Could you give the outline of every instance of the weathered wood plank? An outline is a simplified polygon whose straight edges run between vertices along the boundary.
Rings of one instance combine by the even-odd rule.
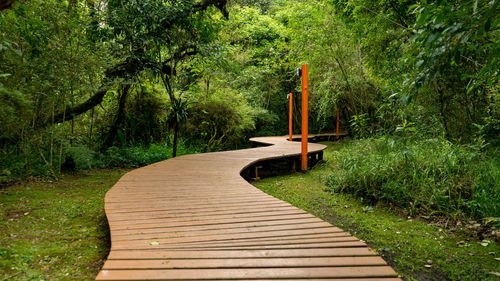
[[[372,277],[394,277],[395,273],[391,267],[387,266],[363,266],[349,267],[316,267],[310,268],[306,267],[302,268],[298,267],[290,268],[256,268],[218,269],[183,269],[161,270],[102,270],[98,276],[98,280],[192,280],[199,279],[206,280],[229,279],[236,280],[250,278],[261,279],[268,278],[272,279],[293,278],[349,278]]]
[[[176,269],[199,268],[264,268],[268,267],[272,268],[295,267],[322,267],[345,266],[358,266],[381,265],[385,265],[385,261],[379,257],[375,256],[370,256],[366,257],[335,257],[313,258],[276,258],[254,259],[182,259],[170,260],[166,259],[154,260],[108,260],[103,267],[103,269]]]

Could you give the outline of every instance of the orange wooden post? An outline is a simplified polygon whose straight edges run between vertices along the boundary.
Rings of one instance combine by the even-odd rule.
[[[293,127],[292,121],[293,107],[293,93],[290,93],[289,96],[289,141],[292,141]]]
[[[307,64],[303,64],[302,67],[302,136],[301,140],[302,144],[301,155],[301,170],[306,172],[308,168],[307,165],[308,143],[308,73]]]
[[[338,141],[339,137],[339,108],[337,108],[337,116],[336,131],[336,138]]]

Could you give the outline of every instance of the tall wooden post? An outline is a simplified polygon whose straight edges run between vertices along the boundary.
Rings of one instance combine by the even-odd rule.
[[[303,64],[302,67],[302,129],[301,144],[302,142],[301,153],[301,170],[306,172],[308,168],[307,165],[308,143],[308,73],[307,64]]]
[[[289,96],[289,141],[292,141],[293,129],[292,117],[293,113],[293,93],[290,93]]]
[[[337,106],[337,116],[336,131],[336,138],[338,141],[339,137],[339,109]]]

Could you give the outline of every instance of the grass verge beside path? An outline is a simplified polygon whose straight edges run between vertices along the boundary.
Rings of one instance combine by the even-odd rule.
[[[93,280],[101,267],[109,250],[109,231],[104,211],[104,195],[109,189],[127,170],[96,170],[81,172],[74,175],[64,175],[58,182],[42,181],[28,182],[0,189],[0,281],[7,280]]]
[[[348,194],[332,193],[330,188],[324,185],[324,179],[334,167],[328,160],[333,152],[339,149],[344,143],[336,144],[328,143],[329,147],[325,152],[326,163],[321,164],[305,174],[288,175],[264,179],[253,184],[265,192],[280,199],[288,202],[346,230],[358,238],[364,240],[373,249],[383,256],[395,269],[401,276],[408,280],[500,280],[500,248],[497,242],[488,240],[486,242],[472,238],[465,228],[460,229],[446,229],[440,225],[417,221],[396,214],[385,208],[380,208],[364,205],[359,200]]]

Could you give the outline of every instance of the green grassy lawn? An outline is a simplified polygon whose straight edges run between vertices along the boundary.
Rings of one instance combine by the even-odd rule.
[[[79,173],[75,175],[66,175],[57,181],[38,181],[28,182],[0,189],[0,280],[93,280],[101,267],[109,249],[109,231],[103,207],[104,196],[107,191],[127,170],[94,170]]]
[[[449,229],[438,223],[428,223],[408,217],[404,212],[393,212],[384,207],[375,207],[364,205],[357,199],[348,194],[334,193],[324,183],[324,178],[337,166],[330,161],[332,153],[341,147],[347,145],[347,141],[338,144],[328,143],[329,147],[325,152],[326,163],[320,164],[305,174],[301,173],[264,179],[253,184],[262,190],[271,195],[288,202],[342,228],[366,242],[380,254],[384,256],[402,277],[412,280],[500,280],[500,248],[497,242],[490,238],[484,240],[470,229],[474,225],[466,225]]]

